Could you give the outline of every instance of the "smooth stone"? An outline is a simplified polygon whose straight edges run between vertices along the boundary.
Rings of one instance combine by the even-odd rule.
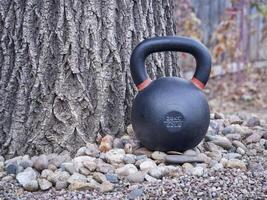
[[[135,157],[137,161],[142,160],[147,160],[149,158],[145,155],[138,155]]]
[[[106,176],[103,174],[99,172],[94,172],[93,175],[93,177],[97,182],[102,183],[107,181]]]
[[[66,163],[62,163],[60,166],[60,168],[64,171],[66,171],[70,173],[71,174],[72,174],[76,171],[73,163],[71,162],[64,162]]]
[[[203,176],[204,172],[204,168],[200,167],[201,166],[197,166],[191,169],[191,174],[199,177]]]
[[[193,156],[177,155],[167,155],[165,158],[165,160],[167,163],[178,164],[186,163],[199,162],[204,162],[204,160],[197,156]]]
[[[46,155],[41,155],[39,156],[35,159],[33,161],[33,167],[39,171],[41,171],[48,168],[48,163],[49,165],[48,159]]]
[[[4,162],[6,167],[8,165],[11,164],[16,164],[24,157],[20,156],[18,156],[7,160]]]
[[[0,155],[0,162],[5,162],[5,158],[4,157]]]
[[[158,151],[154,151],[151,155],[151,157],[155,160],[159,160],[157,161],[164,162],[165,161],[165,157],[168,155],[166,153]]]
[[[223,157],[220,161],[221,165],[222,164],[225,168],[228,162],[228,159],[224,158]]]
[[[56,171],[57,169],[57,167],[53,164],[49,164],[47,168],[48,169],[50,169],[52,171]]]
[[[97,162],[97,166],[96,171],[98,171],[105,174],[108,173],[113,173],[115,171],[115,167],[109,164],[103,162],[99,162],[98,164]]]
[[[223,156],[229,160],[233,159],[237,159],[242,158],[242,155],[238,153],[228,153]]]
[[[152,160],[146,160],[139,165],[141,166],[139,166],[141,171],[146,171],[151,169],[152,168],[153,168],[157,166],[155,162]]]
[[[38,181],[36,180],[32,180],[24,185],[23,186],[24,189],[31,192],[37,191],[39,188]]]
[[[82,168],[79,168],[79,173],[83,175],[88,176],[91,172],[91,171],[84,167],[80,167]]]
[[[52,183],[45,179],[38,179],[38,183],[41,190],[43,191],[47,190],[52,187]]]
[[[214,115],[214,119],[224,119],[225,117],[223,113],[221,113],[215,112]]]
[[[133,200],[138,198],[142,196],[143,194],[143,190],[141,187],[140,189],[138,188],[133,190],[127,195],[128,199]]]
[[[167,169],[166,168],[166,167],[161,166],[157,166],[157,167],[150,169],[148,172],[149,175],[157,179],[160,179],[168,173]]]
[[[149,182],[155,182],[159,180],[147,174],[145,176],[145,180]]]
[[[224,167],[222,163],[217,163],[215,164],[210,168],[216,171],[219,171],[223,169]]]
[[[107,174],[105,175],[107,180],[108,181],[112,183],[118,183],[119,182],[117,174]]]
[[[126,165],[120,168],[116,169],[116,174],[118,174],[120,176],[127,176],[131,174],[136,173],[138,170],[135,165],[131,164],[126,164]]]
[[[239,147],[246,151],[247,149],[245,145],[241,142],[237,140],[235,140],[232,142],[235,147],[238,148]]]
[[[240,147],[239,146],[236,150],[236,152],[242,155],[244,155],[246,153],[245,150]]]
[[[114,137],[110,135],[105,135],[101,140],[99,147],[99,150],[102,152],[107,152],[111,150],[112,150],[112,148]]]
[[[55,186],[57,182],[61,181],[65,182],[70,178],[70,174],[68,172],[64,171],[58,171],[60,170],[56,171],[51,174],[50,173],[47,177],[47,180],[51,182],[52,182]]]
[[[48,154],[47,156],[49,159],[49,164],[52,164],[57,167],[60,167],[61,164],[65,162],[71,162],[72,158],[70,157],[69,153],[63,151],[62,153],[58,155],[59,154]]]
[[[183,169],[186,174],[190,174],[192,169],[195,167],[190,163],[184,163],[182,166]]]
[[[130,135],[134,135],[134,131],[132,125],[133,124],[131,124],[127,126],[126,129],[127,133]]]
[[[123,161],[124,155],[125,157],[125,153],[124,149],[112,149],[106,153],[106,158],[107,162],[111,164],[115,164],[122,163]]]
[[[8,175],[9,174],[17,174],[18,165],[16,164],[8,164],[5,168],[5,169]]]
[[[48,178],[46,177],[51,176],[54,172],[48,169],[46,169],[42,171],[40,177],[43,178]]]
[[[215,151],[213,152],[204,152],[208,155],[207,156],[218,161],[221,160],[222,156],[222,152],[220,151]]]
[[[55,185],[55,189],[58,190],[66,189],[68,186],[69,185],[67,181],[57,181]]]
[[[111,183],[106,181],[104,182],[100,185],[100,192],[105,193],[106,192],[110,192],[114,190],[114,185]]]
[[[215,144],[211,142],[206,142],[204,145],[206,150],[209,151],[213,152],[217,151],[221,151],[224,149],[222,147]]]
[[[168,151],[167,154],[174,155],[182,155],[183,153],[176,151]]]
[[[254,132],[253,134],[247,137],[245,141],[247,145],[248,144],[255,143],[259,142],[263,134],[261,133],[256,133]]]
[[[230,140],[241,140],[241,135],[239,134],[227,134],[226,137],[227,138]]]
[[[33,169],[29,167],[30,168],[26,168],[23,172],[19,173],[16,175],[16,179],[19,183],[21,185],[25,188],[27,184],[28,185],[27,188],[31,188],[29,187],[34,186],[35,182],[33,184],[32,181],[35,180],[36,182],[37,174]],[[38,188],[38,182],[37,184],[37,190]]]
[[[86,161],[95,161],[96,158],[88,156],[78,156],[80,157],[75,157],[72,161],[72,162],[74,165],[75,170],[78,171],[79,169],[80,168],[84,166],[83,162],[84,163]]]
[[[123,159],[124,163],[127,164],[134,164],[136,160],[136,156],[132,154],[126,154]]]
[[[247,169],[246,165],[243,161],[236,159],[231,159],[230,161],[229,159],[226,165],[227,168],[236,168],[238,169],[245,170]]]
[[[99,157],[100,153],[100,152],[97,145],[92,143],[87,143],[86,146],[85,154],[92,157]]]
[[[80,182],[87,182],[87,180],[86,176],[83,175],[76,172],[68,178],[67,182],[70,183],[77,181]]]
[[[145,173],[138,171],[138,172],[131,174],[127,176],[128,181],[134,183],[142,183],[144,181],[145,177]]]
[[[86,148],[87,147],[82,147],[80,148],[79,148],[75,156],[76,157],[87,155],[85,154]]]
[[[123,140],[122,140],[119,138],[115,138],[113,141],[113,148],[117,148],[122,149],[124,148],[124,145]]]
[[[237,124],[241,125],[243,122],[243,121],[239,116],[235,115],[231,115],[227,117],[227,118],[231,125],[232,124]]]
[[[97,166],[96,162],[94,161],[84,161],[83,163],[84,167],[88,169],[88,170],[92,172],[96,170]]]
[[[127,142],[124,146],[124,150],[126,154],[132,154],[133,152],[133,148],[132,144],[128,143]]]
[[[33,165],[32,159],[31,161],[29,157],[30,156],[24,156],[19,162],[18,160],[18,164],[24,168],[25,169],[28,167],[32,167]]]
[[[147,157],[151,157],[152,151],[149,150],[144,147],[141,147],[141,148],[134,150],[134,154],[137,155],[146,155]]]
[[[232,145],[231,141],[227,138],[223,136],[218,135],[212,136],[210,136],[206,135],[206,138],[210,141],[219,146],[223,147],[225,149],[229,149],[233,146]]]
[[[8,175],[4,177],[0,180],[4,182],[8,182],[12,180],[13,180],[14,177],[12,175]]]
[[[198,156],[200,159],[204,161],[204,163],[210,164],[208,163],[210,163],[212,159],[209,157],[204,153],[199,153]]]
[[[96,188],[92,186],[92,184],[86,182],[80,181],[74,180],[76,181],[72,181],[68,187],[69,190],[80,190],[78,191],[87,190],[91,190]]]
[[[0,172],[3,172],[4,170],[4,162],[2,161],[0,161]]]
[[[253,117],[249,118],[246,124],[248,127],[253,127],[262,125],[261,124],[259,118],[255,117],[254,115]]]
[[[196,156],[197,155],[196,151],[195,151],[191,149],[187,150],[183,153],[183,154],[187,156]]]

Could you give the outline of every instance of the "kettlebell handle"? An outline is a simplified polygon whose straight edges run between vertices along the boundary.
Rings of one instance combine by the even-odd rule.
[[[145,66],[145,59],[152,53],[166,51],[176,51],[185,52],[193,55],[196,61],[196,69],[192,81],[198,88],[203,90],[209,78],[211,67],[211,57],[209,52],[207,48],[201,43],[193,39],[185,37],[171,36],[166,36],[162,37],[156,37],[145,40],[138,45],[134,50],[131,56],[130,63],[131,74],[133,78],[133,80],[139,91],[143,90],[146,87],[152,82],[148,75]]]

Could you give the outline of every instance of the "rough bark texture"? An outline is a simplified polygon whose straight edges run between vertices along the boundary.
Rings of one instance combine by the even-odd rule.
[[[0,154],[8,157],[25,153],[36,154],[50,152],[60,152],[65,149],[73,152],[86,142],[93,141],[97,133],[114,135],[122,133],[125,129],[125,125],[129,123],[131,103],[136,91],[129,72],[129,60],[132,49],[142,40],[147,37],[157,35],[175,35],[173,19],[173,0],[33,0],[0,0]],[[156,76],[177,76],[179,72],[176,55],[170,53],[152,54],[146,63],[152,78]]]

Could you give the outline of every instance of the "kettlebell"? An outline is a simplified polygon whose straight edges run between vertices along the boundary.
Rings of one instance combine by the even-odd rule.
[[[211,67],[211,57],[208,50],[204,45],[197,41],[186,37],[170,36],[164,37],[156,37],[144,40],[133,50],[130,61],[130,65],[131,75],[135,84],[138,89],[138,93],[133,101],[131,116],[132,126],[136,136],[145,147],[151,150],[166,151],[177,151],[181,152],[197,146],[204,137],[207,131],[210,121],[210,114],[208,102],[202,90],[203,90],[209,78]],[[163,77],[152,81],[147,74],[145,66],[145,60],[150,54],[165,51],[174,51],[185,52],[193,55],[196,61],[196,69],[193,77],[191,81],[176,77]]]

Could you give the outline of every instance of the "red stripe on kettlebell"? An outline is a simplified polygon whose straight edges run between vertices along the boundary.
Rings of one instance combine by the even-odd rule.
[[[147,86],[153,81],[149,78],[147,79],[141,83],[142,84],[137,85],[138,90],[141,91],[147,87]]]
[[[205,85],[200,81],[194,77],[192,79],[192,83],[197,87],[202,90],[203,89],[205,88]]]

